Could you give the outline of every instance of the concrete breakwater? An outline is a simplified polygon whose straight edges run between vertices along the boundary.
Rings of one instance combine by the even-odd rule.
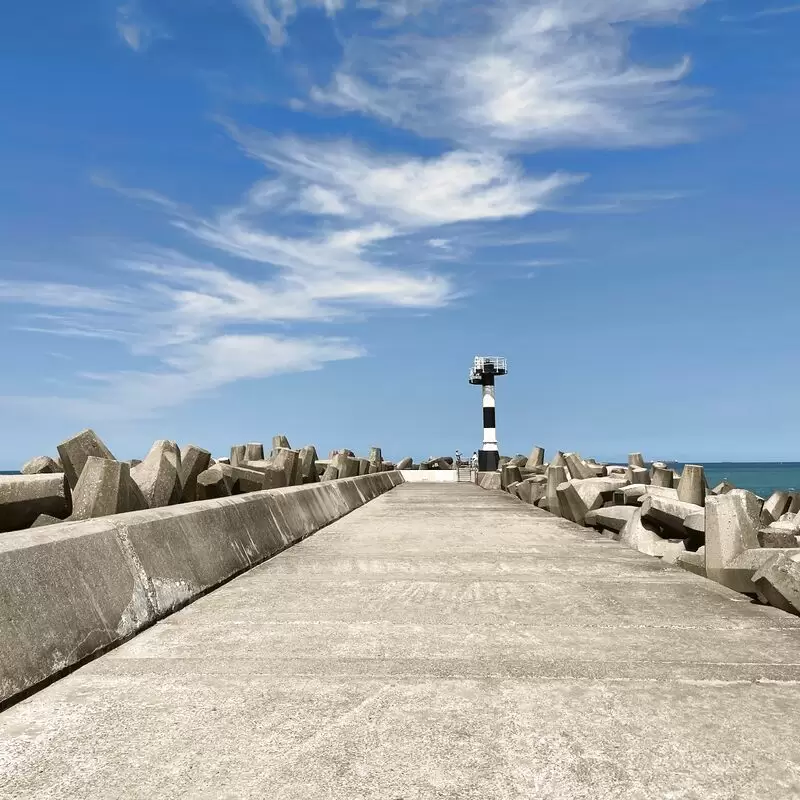
[[[118,460],[94,431],[87,429],[57,445],[57,457],[37,456],[22,466],[21,475],[0,475],[0,533],[55,524],[65,520],[76,521],[203,500],[216,499],[262,490],[284,488],[390,471],[399,465],[383,459],[381,447],[373,447],[364,458],[347,449],[332,451],[327,459],[320,459],[313,444],[293,450],[284,434],[273,437],[271,450],[259,442],[232,446],[229,457],[213,459],[209,451],[195,445],[180,447],[173,441],[157,440],[142,459]],[[411,458],[405,458],[399,466],[407,470],[412,467]]]
[[[402,474],[374,447],[364,459],[347,450],[333,452],[328,459],[319,460],[313,445],[294,451],[284,436],[275,437],[268,455],[261,444],[234,445],[230,458],[212,459],[209,451],[192,445],[179,449],[173,441],[157,441],[142,461],[119,462],[94,432],[88,429],[60,444],[57,458],[41,457],[26,463],[22,474],[0,478],[0,707],[135,634],[199,596],[311,534],[402,482]]]
[[[24,464],[20,474],[0,474],[0,533],[55,524],[65,520],[75,521],[202,500],[215,499],[263,490],[310,484],[395,470],[452,470],[453,457],[432,457],[417,464],[408,456],[395,463],[384,459],[380,447],[371,447],[368,455],[358,456],[350,449],[333,450],[326,459],[320,459],[314,444],[293,450],[284,434],[272,437],[271,449],[258,442],[232,446],[228,457],[214,459],[209,451],[195,445],[180,447],[172,440],[156,440],[144,459],[118,460],[94,431],[87,429],[57,445],[57,457],[37,456]]]
[[[776,491],[766,499],[724,481],[709,488],[702,466],[686,464],[680,474],[661,462],[645,463],[642,453],[630,453],[627,465],[604,464],[575,453],[560,452],[547,464],[543,448],[535,447],[530,456],[503,457],[499,472],[478,474],[479,486],[506,491],[527,503],[585,527],[590,527],[643,553],[658,557],[775,607],[800,615],[800,492]]]
[[[299,541],[404,481],[399,471],[388,471],[306,485],[263,491],[113,515],[102,518],[55,524],[2,535],[0,542],[0,707],[127,639],[224,582]]]

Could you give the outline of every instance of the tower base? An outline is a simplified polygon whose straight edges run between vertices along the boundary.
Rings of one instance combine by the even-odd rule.
[[[499,468],[499,452],[495,450],[478,450],[478,463],[479,471],[484,472],[488,472],[497,471]]]

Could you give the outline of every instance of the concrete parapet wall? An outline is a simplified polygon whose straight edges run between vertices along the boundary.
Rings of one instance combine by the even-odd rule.
[[[447,483],[454,483],[458,481],[458,474],[456,470],[452,469],[441,469],[437,470],[403,470],[401,473],[405,482]]]
[[[403,482],[399,470],[290,488],[256,492],[235,497],[215,499],[9,533],[0,539],[0,706],[119,643],[229,579],[272,556]]]

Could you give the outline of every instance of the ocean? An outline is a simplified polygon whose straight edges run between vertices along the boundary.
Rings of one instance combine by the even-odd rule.
[[[747,489],[766,499],[774,490],[800,490],[800,462],[711,462],[703,464],[709,486],[713,487],[723,480],[727,480],[740,488]],[[11,475],[19,473],[12,471],[0,471],[0,475]],[[679,472],[682,468],[683,464],[671,464]]]
[[[724,479],[740,488],[749,490],[766,499],[775,490],[800,490],[800,462],[718,462],[716,463],[703,463],[708,484],[712,488]],[[683,464],[672,465],[679,472]]]

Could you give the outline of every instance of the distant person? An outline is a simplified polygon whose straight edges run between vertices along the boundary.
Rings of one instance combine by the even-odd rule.
[[[471,458],[471,468],[476,471],[478,470],[478,456],[477,452],[478,451],[474,452]]]
[[[458,450],[456,450],[455,455],[455,464],[456,468],[460,467],[461,463],[461,452]]]

